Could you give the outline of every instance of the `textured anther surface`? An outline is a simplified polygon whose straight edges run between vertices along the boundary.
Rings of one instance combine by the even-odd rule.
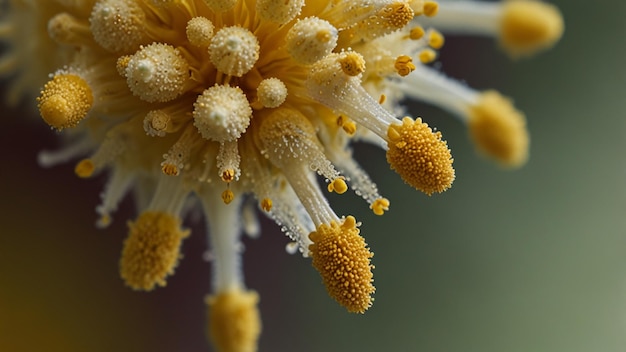
[[[373,300],[372,295],[375,291],[373,284],[373,265],[369,262],[373,256],[363,238],[359,234],[355,218],[348,215],[341,224],[333,221],[329,224],[322,224],[308,236],[313,242],[309,249],[313,265],[319,272],[328,291],[329,295],[351,312],[364,313],[372,304]]]
[[[164,212],[146,211],[134,222],[129,222],[129,235],[125,241],[120,262],[120,273],[127,285],[136,290],[143,290],[148,291],[153,289],[157,286],[166,286],[165,278],[173,273],[180,256],[181,241],[191,233],[180,229],[180,219],[170,214]]]
[[[405,182],[428,195],[445,191],[450,187],[455,178],[455,174],[452,164],[453,160],[446,142],[441,140],[441,133],[432,131],[430,127],[419,118],[415,121],[405,116],[401,125],[391,124],[388,131],[388,143],[387,160],[390,165],[402,178]]]

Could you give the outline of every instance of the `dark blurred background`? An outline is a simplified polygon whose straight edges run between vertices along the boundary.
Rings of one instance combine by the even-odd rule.
[[[302,351],[555,352],[622,352],[626,350],[626,121],[626,42],[625,2],[614,0],[598,2],[556,0],[566,20],[566,35],[557,47],[530,60],[511,61],[490,41],[448,37],[442,56],[443,70],[479,89],[495,88],[515,98],[516,105],[526,113],[532,137],[531,158],[525,168],[506,172],[473,152],[463,125],[439,110],[414,104],[411,111],[442,131],[453,151],[457,176],[453,189],[431,198],[409,188],[386,166],[384,152],[369,146],[357,146],[357,157],[391,202],[391,211],[381,218],[372,215],[360,198],[349,194],[331,199],[338,214],[353,214],[363,222],[362,233],[375,253],[376,304],[364,315],[351,315],[329,298],[319,277],[308,260],[285,253],[286,238],[272,222],[263,219],[263,235],[257,240],[246,239],[245,265],[247,285],[260,292],[263,323],[260,351]],[[207,351],[204,295],[209,292],[210,266],[201,258],[206,246],[203,226],[195,226],[183,249],[185,257],[166,287],[150,293],[137,293],[125,287],[118,275],[118,260],[126,230],[125,220],[134,214],[132,200],[125,200],[111,227],[103,231],[95,229],[95,209],[105,177],[82,181],[73,176],[73,163],[45,170],[36,165],[37,151],[59,147],[54,133],[26,113],[26,102],[17,108],[3,107],[0,134],[0,351],[15,352],[48,351],[138,351]]]

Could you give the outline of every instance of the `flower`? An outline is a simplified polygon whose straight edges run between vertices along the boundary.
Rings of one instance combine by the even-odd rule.
[[[0,74],[14,74],[9,102],[16,102],[19,96],[37,95],[37,108],[44,121],[67,138],[64,149],[40,153],[39,162],[46,167],[77,158],[76,175],[85,179],[109,169],[111,174],[97,209],[99,227],[108,227],[119,202],[132,189],[136,195],[140,215],[129,226],[120,264],[121,277],[134,290],[151,290],[164,285],[179,261],[181,243],[191,232],[183,228],[184,216],[199,203],[206,216],[213,258],[213,291],[208,299],[211,340],[221,351],[255,351],[261,327],[257,293],[246,287],[241,269],[240,233],[252,230],[248,198],[255,198],[261,211],[271,217],[294,242],[287,248],[311,258],[332,298],[352,312],[364,313],[374,302],[372,255],[352,214],[338,215],[330,206],[318,181],[318,175],[327,183],[327,191],[343,194],[351,187],[378,216],[389,210],[390,203],[352,157],[350,146],[355,139],[377,144],[386,150],[388,164],[408,184],[428,195],[448,190],[455,178],[452,154],[440,131],[433,130],[423,119],[405,116],[399,101],[408,96],[449,110],[464,122],[478,150],[505,166],[520,167],[527,159],[529,141],[524,115],[496,91],[479,92],[446,77],[431,66],[445,42],[443,33],[454,32],[495,36],[511,57],[528,56],[553,45],[562,35],[563,23],[557,8],[536,0],[511,0],[500,3],[471,1],[371,0],[338,1],[264,0],[12,0],[0,23],[0,38],[12,47],[0,60]]]

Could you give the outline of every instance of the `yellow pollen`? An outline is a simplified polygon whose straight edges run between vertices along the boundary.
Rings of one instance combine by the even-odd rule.
[[[168,163],[163,163],[162,167],[162,171],[165,175],[172,176],[178,176],[180,172],[179,168],[175,165]]]
[[[271,199],[267,198],[263,198],[261,201],[260,205],[263,210],[267,212],[271,211],[272,207],[273,204]]]
[[[82,120],[84,119],[92,107],[94,99],[91,88],[84,79],[75,74],[70,74],[61,73],[54,75],[52,80],[46,83],[37,100],[40,113],[45,122],[52,127],[61,130],[65,128],[74,127]]]
[[[402,56],[398,56],[395,62],[394,67],[400,76],[406,76],[415,70],[416,66],[413,64],[412,59],[410,56],[404,55],[400,55]]]
[[[226,189],[226,190],[222,192],[221,197],[224,204],[229,204],[233,201],[234,197],[234,193],[229,189]]]
[[[487,91],[481,95],[477,104],[470,109],[468,124],[470,135],[479,150],[497,160],[506,166],[515,167],[523,165],[528,158],[529,138],[524,115],[514,108],[510,100],[502,96],[497,91]]]
[[[433,29],[429,30],[428,38],[428,42],[429,46],[437,50],[442,48],[444,44],[445,40],[443,35],[438,31]]]
[[[365,61],[363,57],[359,54],[354,52],[350,52],[338,59],[339,64],[340,63],[342,71],[349,76],[357,76],[365,71]]]
[[[385,211],[388,211],[390,203],[388,199],[384,198],[378,198],[371,204],[370,209],[377,215],[383,215]]]
[[[357,127],[354,121],[346,121],[342,126],[342,128],[347,134],[351,136],[355,134],[356,132]]]
[[[235,177],[235,170],[231,169],[227,169],[226,171],[225,169],[221,176],[222,181],[229,183],[233,181]]]
[[[431,17],[435,16],[438,12],[439,8],[438,3],[434,1],[426,1],[425,0],[423,9],[424,13],[427,17]]]
[[[181,222],[179,218],[169,213],[156,211],[146,211],[134,222],[129,222],[129,235],[125,241],[120,262],[120,273],[127,285],[136,290],[150,291],[157,285],[166,286],[165,278],[173,273],[180,257],[180,248],[182,240],[189,235],[189,230],[184,231],[180,229]]]
[[[379,104],[382,104],[380,105],[384,104],[384,103],[386,100],[386,96],[385,94],[381,94],[379,98]]]
[[[116,69],[119,75],[123,77],[126,77],[126,70],[128,66],[131,59],[131,55],[126,55],[119,57],[117,61],[116,62]]]
[[[419,60],[424,64],[427,64],[432,62],[437,58],[437,54],[434,50],[430,49],[423,49],[418,55]]]
[[[83,159],[76,165],[74,170],[76,175],[81,178],[88,178],[92,176],[95,169],[95,165],[91,159]]]
[[[402,28],[413,19],[414,13],[410,6],[402,2],[396,2],[385,7],[381,12],[381,17],[387,22],[389,27],[394,28]]]
[[[348,188],[348,187],[343,177],[341,177],[336,179],[329,183],[327,188],[329,192],[335,192],[338,194],[342,194],[346,192]]]
[[[406,183],[428,195],[445,191],[451,186],[455,176],[455,172],[452,166],[453,160],[446,142],[441,140],[441,133],[432,131],[430,127],[419,118],[415,121],[408,117],[404,117],[401,124],[393,124],[388,127],[388,143],[387,160],[392,168],[399,174]]]
[[[257,341],[261,332],[261,321],[258,307],[259,295],[253,291],[244,291],[240,289],[233,290],[219,293],[215,295],[207,297],[206,302],[208,306],[209,326],[209,335],[217,351],[232,352],[252,352],[257,351]]]
[[[339,224],[332,220],[330,224],[322,224],[318,226],[317,230],[309,234],[309,238],[314,242],[309,247],[313,266],[318,270],[330,296],[346,308],[349,312],[364,313],[372,304],[373,300],[371,296],[375,291],[372,270],[374,266],[369,262],[373,255],[364,240],[359,234],[355,218],[349,215]]]
[[[416,26],[410,30],[410,32],[409,36],[411,40],[417,40],[421,39],[424,35],[425,34],[425,30],[420,26]]]
[[[502,45],[512,56],[529,55],[552,46],[561,38],[564,29],[564,25],[562,17],[558,9],[553,5],[539,1],[531,0],[512,0],[503,3],[503,12],[501,20],[501,28],[500,41]]]

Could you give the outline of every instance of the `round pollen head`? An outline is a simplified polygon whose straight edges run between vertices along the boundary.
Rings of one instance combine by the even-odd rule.
[[[181,224],[179,218],[169,213],[153,211],[146,211],[134,222],[129,222],[129,235],[125,241],[120,262],[120,273],[127,285],[136,290],[150,291],[157,285],[166,286],[165,278],[173,273],[180,257],[180,248],[182,240],[189,235],[189,231],[183,231],[179,228]]]
[[[319,272],[330,296],[346,308],[349,312],[364,313],[372,304],[373,300],[372,295],[375,291],[373,284],[373,266],[370,261],[373,256],[363,238],[359,234],[355,218],[350,215],[339,223],[333,221],[329,224],[321,224],[316,231],[310,233],[309,237],[313,243],[309,247],[313,265]]]
[[[54,75],[51,81],[46,83],[37,100],[40,113],[45,122],[54,128],[61,130],[64,128],[75,127],[81,120],[85,118],[93,105],[94,98],[90,87],[85,80],[76,74],[62,73]]]
[[[287,50],[294,60],[301,64],[311,64],[316,62],[331,53],[337,44],[338,36],[338,30],[331,24],[327,21],[316,17],[307,17],[297,22],[289,31],[286,37],[286,46]]]
[[[189,77],[189,66],[186,60],[177,49],[170,45],[158,43],[154,43],[147,46],[144,46],[131,57],[126,68],[126,72],[127,84],[134,95],[147,102],[167,102],[173,100],[183,93],[185,85]]]
[[[261,332],[261,321],[258,306],[259,296],[255,291],[243,291],[239,289],[234,289],[229,291],[219,293],[216,295],[207,297],[206,302],[208,306],[209,336],[217,351],[231,351],[252,352],[257,350],[257,342]]]
[[[552,47],[561,37],[564,29],[563,17],[556,6],[541,1],[531,0],[511,0],[503,3],[501,22],[500,42],[504,49],[512,56],[524,56],[531,55],[538,51]]]
[[[245,131],[249,125],[252,114],[252,110],[244,93],[239,87],[235,87],[222,85],[216,85],[207,89],[199,96],[194,104],[193,116],[194,124],[204,139],[220,142],[234,141],[240,137]]]
[[[287,88],[284,83],[280,80],[276,78],[269,78],[262,80],[257,89],[257,96],[259,101],[263,107],[270,108],[275,108],[281,105],[286,99],[288,92]]]
[[[195,17],[188,21],[186,28],[186,34],[187,38],[191,44],[197,47],[207,47],[209,46],[214,33],[214,26],[212,22],[208,19],[204,17],[198,16],[200,17]]]
[[[430,127],[419,118],[415,121],[408,117],[404,117],[401,124],[390,124],[387,135],[388,143],[387,160],[393,170],[397,172],[405,182],[428,195],[445,191],[450,187],[455,178],[455,172],[452,165],[453,161],[451,154],[446,142],[441,140],[441,133],[432,131]]]
[[[101,0],[96,2],[93,8],[89,19],[91,31],[96,42],[105,49],[111,52],[118,53],[130,53],[135,51],[142,44],[146,44],[149,39],[145,32],[144,23],[146,23],[146,17],[144,12],[138,2],[133,0]]]
[[[482,152],[498,161],[505,166],[516,167],[523,165],[528,158],[529,140],[525,117],[522,113],[515,109],[510,100],[502,96],[497,91],[487,91],[481,95],[477,104],[470,109],[468,123],[469,133],[477,148]]]
[[[259,58],[260,46],[258,40],[254,34],[248,30],[238,26],[222,27],[212,38],[209,46],[210,60],[218,71],[231,76],[240,77],[251,70]]]

